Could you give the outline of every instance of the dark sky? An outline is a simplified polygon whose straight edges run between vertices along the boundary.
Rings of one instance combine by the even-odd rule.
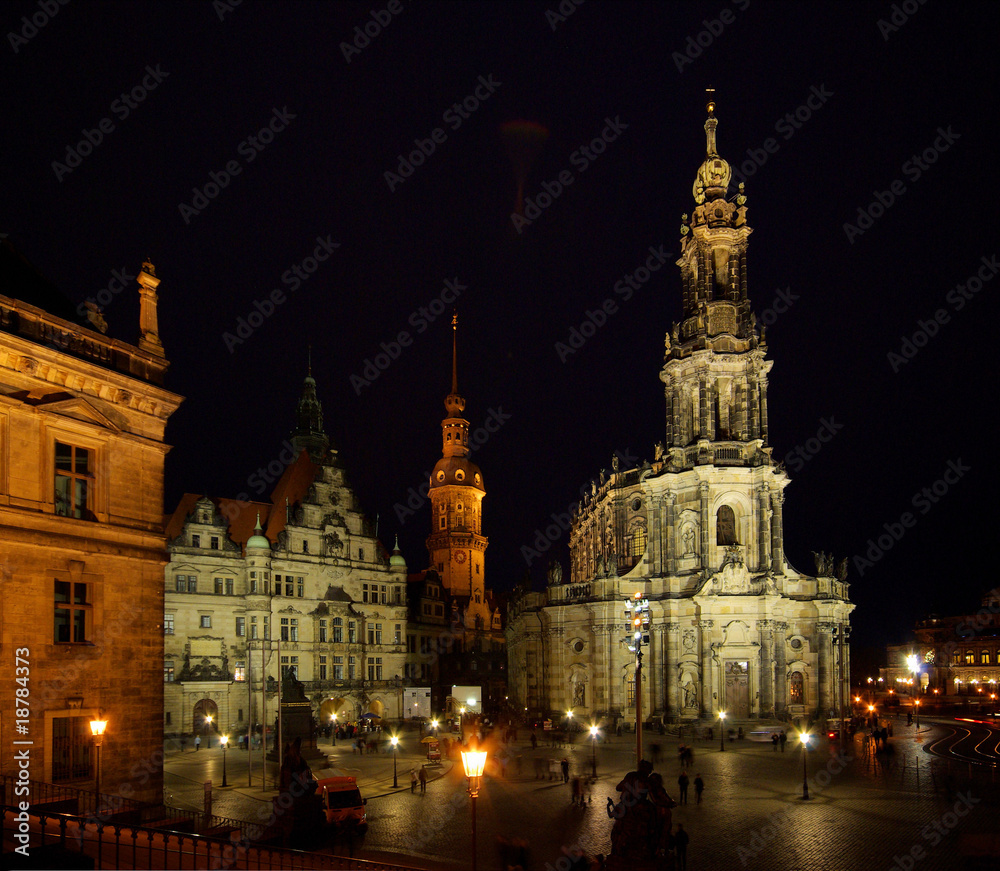
[[[487,582],[507,590],[526,569],[522,550],[617,452],[643,460],[663,437],[662,336],[680,313],[678,230],[704,150],[705,87],[716,88],[719,152],[747,177],[750,293],[770,347],[770,442],[791,471],[784,517],[787,554],[798,570],[813,571],[812,549],[851,557],[856,642],[894,641],[923,613],[968,610],[992,584],[980,546],[988,540],[995,449],[984,433],[996,363],[988,330],[999,278],[966,300],[956,289],[998,255],[994,173],[998,4],[605,3],[585,2],[561,22],[552,14],[570,3],[391,3],[299,3],[244,2],[228,9],[226,3],[69,3],[48,22],[38,2],[3,3],[1,229],[76,305],[151,258],[160,274],[160,332],[171,363],[168,387],[187,397],[168,428],[168,510],[183,491],[255,495],[251,475],[281,456],[311,346],[328,431],[340,449],[353,484],[388,545],[397,531],[411,570],[425,566],[428,507],[400,521],[397,510],[440,455],[441,401],[450,388],[450,318],[425,319],[449,281],[460,283],[459,382],[474,429],[494,411],[509,416],[475,456],[486,477]],[[524,185],[532,200],[563,173],[572,183],[520,233],[510,220],[518,191],[511,151],[526,157],[528,140],[504,138],[501,125],[521,119],[545,126],[550,134]],[[136,341],[138,304],[132,280],[104,306],[110,335]],[[564,363],[555,347],[610,297],[619,309]],[[650,245],[672,253],[667,265],[626,300],[612,288],[645,261]],[[288,291],[285,301],[239,345],[224,338],[275,289]],[[366,387],[350,380],[404,329],[413,341]],[[318,237],[340,245],[293,293],[281,277],[314,253]],[[870,567],[853,562],[907,511],[916,522]],[[402,181],[386,181],[418,139],[434,151]],[[343,45],[371,23],[373,8],[387,24],[347,60]],[[964,470],[929,503],[918,494],[942,479],[950,464]],[[915,338],[912,359],[889,359],[940,310],[942,321]],[[578,150],[603,132],[613,139],[592,161]],[[195,200],[228,167],[238,170],[210,199]],[[450,108],[476,92],[486,98],[464,117]],[[836,433],[814,453],[817,432],[831,423]],[[853,233],[861,207],[878,216]],[[539,584],[550,553],[530,567]],[[272,121],[280,132],[249,141]],[[565,535],[553,550],[568,565]]]

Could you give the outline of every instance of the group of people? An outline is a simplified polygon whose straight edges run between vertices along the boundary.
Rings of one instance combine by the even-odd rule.
[[[427,773],[425,768],[422,764],[418,772],[415,768],[411,767],[410,772],[411,794],[415,792],[418,781],[420,788],[420,794],[426,793],[427,779]]]
[[[679,804],[688,804],[687,796],[690,781],[686,771],[683,768],[678,778],[679,796]],[[701,804],[703,791],[705,786],[702,776],[699,772],[693,782],[696,795],[696,803]]]
[[[774,752],[778,750],[779,745],[782,752],[785,751],[787,740],[787,733],[783,730],[779,733],[772,733],[771,741]]]

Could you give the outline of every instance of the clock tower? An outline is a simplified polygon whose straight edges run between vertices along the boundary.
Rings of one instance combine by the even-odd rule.
[[[482,502],[486,493],[480,468],[469,459],[469,422],[462,417],[466,402],[457,390],[457,314],[453,319],[453,360],[451,393],[443,400],[448,414],[442,422],[442,458],[434,465],[429,484],[429,496],[432,507],[431,532],[426,542],[432,568],[440,575],[443,587],[450,595],[470,599],[465,621],[474,624],[475,616],[480,616],[486,629],[490,627],[490,610],[486,602],[484,580],[484,554],[489,540],[481,534]]]

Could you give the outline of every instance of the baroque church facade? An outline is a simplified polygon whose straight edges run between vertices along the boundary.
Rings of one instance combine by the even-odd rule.
[[[762,329],[758,329],[748,293],[747,264],[749,228],[743,184],[730,199],[731,168],[716,150],[714,104],[710,103],[705,128],[708,151],[694,181],[694,212],[683,217],[680,258],[683,316],[666,335],[664,363],[660,373],[666,404],[665,439],[654,447],[654,460],[626,471],[614,458],[610,474],[603,469],[577,507],[571,527],[569,577],[554,562],[544,593],[520,589],[511,600],[508,618],[509,684],[513,702],[533,715],[573,712],[574,718],[635,722],[635,655],[627,650],[625,600],[637,595],[649,601],[650,625],[643,653],[640,687],[643,718],[674,722],[717,718],[723,710],[731,720],[766,718],[801,721],[834,715],[849,695],[849,599],[845,567],[820,554],[815,577],[804,575],[789,565],[784,552],[783,511],[787,472],[773,457],[768,428],[767,389],[771,366]]]

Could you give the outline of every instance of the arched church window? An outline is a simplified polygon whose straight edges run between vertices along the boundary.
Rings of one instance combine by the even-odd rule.
[[[641,557],[646,551],[648,537],[646,528],[640,524],[635,526],[630,537],[630,555],[633,557]]]
[[[736,524],[735,515],[733,509],[727,505],[722,505],[717,512],[717,545],[725,546],[738,544],[736,533]]]
[[[804,704],[804,691],[803,676],[801,672],[795,671],[791,675],[789,690],[790,704]]]

